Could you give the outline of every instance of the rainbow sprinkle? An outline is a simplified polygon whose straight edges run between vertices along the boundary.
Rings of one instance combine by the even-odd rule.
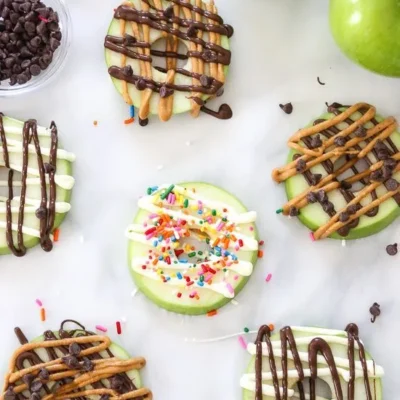
[[[269,273],[266,278],[265,281],[268,282],[271,280],[272,276],[272,275],[273,274]]]
[[[310,231],[309,236],[312,242],[315,242],[316,238],[315,240],[314,234],[315,233],[311,232]]]
[[[247,349],[247,345],[245,339],[244,340],[243,336],[239,336],[238,339],[239,343],[243,349]]]
[[[43,304],[41,300],[40,299],[36,299],[35,301],[38,306],[41,307],[43,306]]]
[[[104,333],[108,332],[107,331],[107,328],[102,325],[97,325],[96,324],[95,329]]]

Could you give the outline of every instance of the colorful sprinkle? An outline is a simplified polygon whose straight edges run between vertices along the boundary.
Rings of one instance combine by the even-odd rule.
[[[50,21],[44,17],[40,15],[37,17],[42,21],[46,23],[47,23]]]
[[[124,119],[124,124],[127,125],[132,124],[135,120],[134,118],[130,118],[125,120]]]
[[[94,126],[98,126],[98,121],[96,120],[94,120],[93,123]]]
[[[234,290],[231,284],[229,283],[227,283],[226,286],[230,294],[234,294]]]
[[[43,304],[41,300],[40,299],[36,299],[35,301],[38,306],[41,307],[43,306]]]
[[[134,105],[130,105],[130,117],[133,118],[135,117],[135,109]]]
[[[245,327],[244,330],[245,333],[248,333],[249,332],[249,328]]]
[[[270,324],[268,325],[271,331],[271,332],[275,330],[275,328],[274,324]]]
[[[262,246],[265,244],[264,240],[260,240],[262,241],[259,241],[259,245]]]
[[[96,324],[95,329],[104,333],[108,332],[107,331],[107,328],[101,325],[97,325]]]
[[[175,185],[174,186],[173,184],[169,186],[164,193],[162,193],[160,197],[162,199],[160,200],[165,200],[172,191],[174,189]]]
[[[281,208],[277,210],[276,209],[276,214],[280,214],[283,213],[283,209]]]
[[[40,318],[43,323],[46,319],[46,312],[44,308],[41,308],[40,311]]]
[[[182,297],[182,293],[178,292],[177,295],[178,298],[181,298]]]
[[[311,232],[310,231],[309,236],[312,242],[316,241],[315,240],[314,234],[315,233]]]
[[[247,349],[247,345],[245,339],[244,340],[243,336],[239,336],[238,339],[239,343],[243,349]]]
[[[60,233],[60,229],[56,228],[53,233],[53,236],[54,242],[58,242],[59,240]]]
[[[264,254],[262,250],[259,250],[258,253],[258,258],[262,258]]]
[[[211,310],[213,311],[209,311],[207,314],[208,317],[211,317],[217,315],[217,310]]]
[[[266,278],[265,281],[268,282],[271,280],[272,276],[272,275],[273,274],[269,273]]]
[[[116,327],[117,333],[119,336],[122,332],[121,324],[120,321],[116,321]]]

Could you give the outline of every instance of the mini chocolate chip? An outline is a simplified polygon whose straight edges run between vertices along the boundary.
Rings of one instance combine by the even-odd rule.
[[[374,181],[378,181],[378,182],[382,180],[382,171],[379,169],[377,170],[372,171],[370,175],[370,179]]]
[[[316,203],[317,201],[317,197],[315,193],[313,192],[309,192],[306,197],[308,202],[311,203]]]
[[[161,98],[166,98],[172,95],[173,94],[173,90],[169,88],[164,85],[160,87],[159,93]]]
[[[387,158],[389,159],[384,160],[384,167],[385,167],[391,170],[394,170],[397,164],[397,161],[392,158]]]
[[[293,110],[293,106],[292,103],[288,102],[290,103],[283,104],[279,104],[279,107],[287,114],[291,114]]]
[[[121,389],[123,385],[123,381],[124,382],[122,377],[118,375],[115,375],[115,376],[111,378],[111,384],[110,382],[111,389],[113,389],[117,391]]]
[[[9,57],[5,59],[4,64],[7,67],[5,68],[10,68],[15,64],[16,60],[16,58],[14,57]]]
[[[25,383],[28,388],[29,390],[31,386],[31,385],[35,378],[34,375],[31,374],[27,374],[22,377],[22,381]]]
[[[345,190],[350,190],[352,188],[352,184],[346,181],[341,181],[340,184],[341,188]]]
[[[374,316],[371,318],[371,322],[373,323],[375,322],[377,317],[381,314],[380,305],[378,303],[374,302],[372,306],[371,306],[369,310],[371,315]]]
[[[46,19],[49,17],[50,11],[47,7],[38,7],[40,8],[35,8],[35,11],[42,17]]]
[[[319,202],[323,203],[327,201],[328,201],[328,197],[326,193],[323,189],[322,189],[317,192],[317,197],[319,201]]]
[[[207,62],[213,62],[217,61],[218,56],[217,55],[214,51],[210,50],[207,50],[203,52],[202,55],[203,60]]]
[[[327,201],[322,204],[322,206],[324,211],[328,213],[332,212],[334,210],[334,206],[332,202],[328,201]]]
[[[210,85],[210,78],[206,75],[202,74],[204,75],[201,75],[199,80],[200,80],[201,85],[204,87],[209,87]]]
[[[50,47],[52,51],[55,51],[60,45],[61,44],[60,41],[54,38],[51,38],[50,41]]]
[[[341,136],[336,136],[334,140],[335,145],[339,147],[341,147],[345,146],[345,145],[347,141],[345,137]]]
[[[24,3],[19,5],[19,11],[24,13],[28,13],[31,9],[32,5],[31,3],[27,1],[27,2]]]
[[[385,185],[388,191],[394,191],[399,188],[399,183],[394,179],[392,178],[387,180]]]
[[[41,379],[43,381],[48,381],[50,376],[50,375],[49,371],[45,368],[41,368],[39,373],[38,375],[39,379]]]
[[[344,222],[348,221],[350,217],[348,212],[343,212],[339,214],[339,218],[340,222],[344,223]]]
[[[21,33],[25,30],[24,29],[21,23],[19,22],[14,26],[13,31],[15,33]]]
[[[300,158],[300,160],[299,158],[296,164],[296,171],[299,172],[304,172],[306,170],[307,166],[306,162],[305,160]]]
[[[36,31],[36,27],[34,23],[30,21],[26,21],[24,25],[24,27],[26,31],[26,32],[31,33],[35,32]]]
[[[124,45],[126,46],[130,46],[134,45],[137,41],[137,40],[134,36],[127,34],[125,34],[124,39]],[[53,36],[53,33],[52,34]]]
[[[352,215],[353,215],[358,211],[359,207],[357,204],[353,204],[347,207],[347,212]]]
[[[322,174],[314,174],[312,175],[310,181],[312,183],[310,184],[314,186],[318,184],[322,178]]]
[[[19,14],[14,12],[10,12],[10,17],[9,15],[10,21],[14,24],[16,24],[19,20],[20,16]]]
[[[174,9],[172,5],[170,5],[170,6],[166,8],[163,12],[163,15],[167,18],[172,18],[174,15]]]
[[[41,400],[41,397],[39,393],[35,392],[30,395],[29,400]]]
[[[34,64],[30,66],[29,70],[32,75],[33,76],[37,76],[39,75],[41,71],[40,67],[36,64]]]
[[[6,391],[4,395],[4,400],[15,400],[17,397],[12,386],[10,386]]]
[[[85,357],[83,359],[83,363],[82,368],[84,371],[89,372],[93,370],[94,369],[94,365],[92,361],[89,358]]]
[[[40,380],[36,380],[33,382],[32,383],[30,387],[31,392],[38,392],[42,389],[43,385],[43,384]]]
[[[62,361],[65,363],[68,368],[73,369],[78,369],[80,368],[80,364],[78,360],[75,356],[70,355],[68,356],[62,357]]]
[[[398,251],[397,247],[398,247],[397,243],[393,243],[395,244],[391,244],[386,247],[386,251],[388,255],[392,256],[396,255]]]
[[[143,79],[138,79],[135,84],[136,88],[140,91],[145,90],[147,86],[146,81]]]
[[[69,349],[69,354],[73,356],[79,356],[79,355],[81,352],[81,348],[79,344],[75,342],[74,342],[70,344]]]
[[[339,231],[337,231],[340,236],[344,237],[348,236],[348,235],[350,231],[350,227],[347,225],[346,225],[342,226],[342,227],[337,230]]]
[[[30,67],[31,63],[32,62],[28,59],[24,60],[21,64],[21,68],[25,69]]]
[[[289,211],[289,215],[292,217],[295,217],[299,215],[299,210],[295,207],[290,207]]]
[[[322,145],[322,141],[320,135],[318,134],[311,138],[311,143],[310,143],[312,148],[314,149],[320,147]]]
[[[21,85],[27,83],[28,81],[28,77],[24,74],[19,74],[17,77],[17,83]]]
[[[43,21],[41,21],[36,27],[36,31],[41,37],[47,30],[46,23]]]
[[[187,30],[187,36],[190,37],[196,37],[198,32],[198,30],[192,23],[192,26],[191,24]]]
[[[50,174],[51,172],[55,172],[55,166],[49,163],[44,163],[44,167],[45,173]]]
[[[143,119],[139,117],[139,125],[143,127],[147,126],[149,122],[149,119],[147,118]]]
[[[367,136],[367,129],[365,127],[361,126],[359,126],[355,131],[355,136],[359,138],[363,138]]]

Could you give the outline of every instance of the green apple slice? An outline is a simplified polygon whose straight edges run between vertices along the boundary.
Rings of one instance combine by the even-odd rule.
[[[177,114],[190,111],[192,107],[192,101],[187,98],[191,96],[189,91],[174,91],[173,102],[173,114]],[[116,66],[121,67],[121,54],[106,48],[105,51],[105,56],[107,67]],[[142,97],[142,92],[137,89],[134,85],[128,83],[128,93],[135,107],[140,108]],[[121,37],[120,20],[113,18],[109,27],[107,34],[116,37]],[[150,114],[158,114],[158,110],[160,97],[157,92],[152,94],[150,102]],[[161,83],[166,82],[167,74],[156,69],[152,66],[151,68],[153,80]],[[177,73],[175,77],[174,83],[178,85],[191,85],[193,78]],[[152,45],[158,41],[163,40],[163,33],[150,27],[150,44]],[[140,70],[140,65],[139,60],[128,57],[126,64],[131,66],[135,74],[139,76]],[[111,77],[115,87],[120,94],[123,95],[123,84],[121,80]],[[229,51],[230,43],[228,36],[221,35],[221,46]],[[127,23],[125,33],[135,37],[131,24]],[[142,2],[139,0],[130,0],[138,10],[142,9]],[[193,70],[190,58],[186,64],[180,67],[189,71]],[[190,46],[188,41],[178,39],[187,52]],[[163,8],[165,9],[170,6],[170,2],[162,0]],[[208,64],[205,64],[205,74],[210,75]],[[229,67],[224,65],[224,74],[227,75]],[[204,33],[203,39],[207,41],[208,33]],[[203,94],[202,99],[206,101],[209,96]],[[190,0],[191,4],[195,5],[195,0]],[[153,56],[154,61],[157,58]]]
[[[70,207],[69,203],[74,182],[72,175],[72,163],[76,157],[72,154],[65,151],[58,145],[57,159],[56,164],[56,214],[54,228],[58,228],[64,219]],[[24,235],[23,234],[25,248],[31,248],[37,245],[41,241],[36,235],[30,234],[30,229],[37,233],[40,228],[40,221],[32,210],[39,205],[41,197],[41,191],[40,184],[33,184],[27,184],[26,198],[31,200],[33,204],[26,203],[23,227]],[[19,121],[8,117],[3,117],[3,122],[5,133],[9,146],[14,142],[17,149],[22,149],[21,141],[24,122]],[[17,182],[19,178],[19,171],[22,165],[22,152],[17,152],[9,151],[9,160],[11,168],[15,165],[14,182]],[[38,131],[40,144],[42,151],[50,147],[51,140],[47,129],[38,126]],[[11,253],[6,241],[5,228],[0,226],[0,255]],[[0,186],[0,204],[4,209],[5,201],[8,195],[8,186],[4,184]],[[37,159],[35,151],[31,151],[29,155],[28,168],[37,169]],[[18,213],[19,201],[12,201],[11,205],[15,210],[12,214],[12,221],[15,225],[18,220]],[[7,172],[6,168],[0,166],[1,181],[7,181]],[[6,223],[6,212],[0,212],[0,222]],[[17,247],[17,232],[13,230],[14,243]],[[14,184],[14,196],[18,197],[18,187]],[[28,173],[28,179],[35,179],[39,176]],[[48,156],[42,154],[44,163],[48,162]],[[49,185],[46,185],[47,193],[49,193]],[[28,208],[31,209],[28,213]]]
[[[292,327],[293,333],[297,343],[299,338],[321,337],[327,340],[330,337],[334,336],[348,340],[346,331],[340,331],[317,328],[298,328]],[[331,400],[335,395],[335,391],[332,379],[329,375],[323,376],[319,374],[316,384],[316,392],[317,400]],[[382,400],[383,396],[381,377],[371,378],[369,379],[372,396],[372,400]],[[347,346],[339,343],[329,343],[331,349],[334,357],[338,357],[346,360],[348,359]],[[355,383],[355,399],[360,400],[367,400],[363,378],[356,378]],[[255,374],[255,361],[256,357],[253,355],[247,367],[246,374]],[[262,356],[262,371],[266,373],[270,372],[269,359],[267,356]],[[298,379],[289,377],[288,382],[288,388],[293,390],[298,393],[297,385]],[[254,400],[254,391],[243,389],[243,400]],[[298,353],[308,353],[308,341],[307,343],[297,344]],[[290,359],[291,353],[288,345],[288,352],[289,356],[288,363],[288,369],[296,370],[293,361]],[[347,388],[348,382],[344,380],[340,375],[341,384],[344,396],[347,392]],[[275,355],[275,360],[278,371],[281,371],[281,358]],[[271,336],[271,341],[280,341],[279,331]],[[275,400],[275,396],[263,395],[263,400]],[[302,361],[303,369],[309,369],[309,362]],[[307,393],[308,385],[306,376],[304,383],[305,392]],[[358,351],[356,349],[355,354],[355,360],[359,361]],[[372,360],[371,356],[366,351],[366,360]],[[300,397],[295,395],[288,399],[298,400]],[[319,365],[318,368],[326,368],[326,365]],[[272,380],[267,383],[272,385]],[[377,366],[381,371],[383,374],[383,370]],[[350,370],[347,366],[346,370]]]
[[[155,280],[136,272],[132,266],[132,261],[138,258],[146,257],[152,248],[151,240],[149,244],[139,243],[130,239],[128,249],[128,255],[130,270],[135,283],[137,286],[148,298],[161,307],[173,312],[191,315],[200,315],[217,309],[223,306],[233,299],[205,288],[194,287],[199,294],[199,299],[191,298],[187,295],[189,288],[179,288],[179,291],[183,292],[183,296],[179,298],[177,296],[178,289],[172,285],[167,284],[159,280]],[[212,201],[221,202],[232,208],[233,211],[239,214],[248,212],[246,207],[234,196],[220,188],[207,183],[197,182],[180,184],[179,186],[184,188],[196,190],[196,194]],[[231,283],[235,296],[241,291],[249,279],[249,276],[238,275],[232,271],[226,271],[225,279]],[[258,250],[250,251],[239,250],[235,253],[239,260],[249,262],[255,267],[258,255]],[[258,240],[258,236],[256,228],[253,223],[245,223],[240,225],[241,232],[246,232],[250,238]],[[149,212],[144,210],[140,210],[134,220],[134,224],[143,224],[149,219]]]
[[[329,236],[334,239],[345,239],[347,240],[358,239],[378,233],[392,223],[400,214],[400,208],[394,199],[391,198],[379,205],[379,211],[375,217],[361,216],[358,226],[351,229],[348,235],[344,237],[336,232]],[[330,218],[328,214],[324,211],[319,203],[309,204],[300,210],[299,219],[303,224],[313,231],[326,224]],[[292,199],[309,188],[309,186],[305,179],[300,173],[288,179],[285,183],[288,201]],[[330,202],[334,204],[336,211],[344,208],[347,204],[338,189],[327,193]],[[390,137],[396,147],[400,149],[400,133],[395,131]],[[310,168],[311,173],[327,175],[326,170],[320,165]],[[388,190],[382,185],[376,189],[378,197],[382,196]],[[330,119],[334,117],[334,114],[328,112],[321,115],[318,119]],[[293,155],[297,153],[291,149],[288,158],[288,162],[293,161]],[[358,120],[361,116],[361,113],[357,112],[350,117],[354,120]],[[370,202],[370,197],[365,198],[361,202],[362,206]],[[400,181],[400,171],[392,176],[398,181]],[[369,122],[363,126],[368,129],[374,126]],[[338,127],[343,130],[347,124],[339,124]],[[370,152],[369,156],[371,160],[376,160],[374,155]],[[379,122],[384,119],[380,116],[374,118]],[[357,196],[357,191],[353,191],[354,195]],[[308,125],[312,126],[313,121]],[[346,108],[341,108],[342,112]]]

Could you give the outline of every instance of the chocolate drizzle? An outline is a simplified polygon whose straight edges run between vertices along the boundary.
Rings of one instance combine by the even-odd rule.
[[[29,382],[28,389],[33,393],[43,391],[44,395],[54,394],[57,398],[57,392],[74,382],[78,382],[69,393],[83,393],[74,399],[85,400],[90,398],[94,393],[88,393],[91,389],[100,391],[98,394],[112,398],[116,398],[111,392],[123,395],[125,399],[143,400],[152,397],[148,389],[138,389],[127,374],[120,371],[114,375],[106,372],[114,367],[110,364],[107,368],[106,364],[100,364],[105,367],[104,377],[99,376],[100,379],[92,379],[96,376],[93,375],[89,384],[79,386],[78,381],[82,382],[85,373],[94,370],[101,360],[111,359],[115,360],[115,356],[108,345],[104,350],[96,351],[82,357],[81,352],[101,345],[97,339],[101,338],[74,320],[63,321],[57,334],[49,330],[44,332],[43,337],[44,343],[64,340],[65,344],[50,346],[42,346],[46,353],[46,358],[34,348],[19,353],[16,357],[14,375],[21,371],[20,379],[25,383]],[[17,390],[19,386],[18,380],[8,377],[11,382],[3,388],[6,393],[12,392],[15,400],[26,400],[26,390]],[[15,328],[15,332],[21,345],[29,346],[28,341],[20,328]],[[54,369],[54,360],[60,360],[60,356],[63,363],[69,368],[76,371],[70,373],[62,372],[66,367]],[[40,364],[46,365],[38,371],[30,368],[26,365],[33,367]],[[71,330],[65,330],[65,324],[73,324],[77,326]],[[78,339],[92,336],[96,339],[92,342],[88,340],[82,341]],[[58,396],[66,396],[69,392],[64,392]],[[60,371],[56,376],[53,371]],[[108,355],[104,357],[104,351]],[[130,371],[129,367],[124,371]],[[42,398],[41,394],[38,399]],[[70,340],[74,338],[78,340]],[[63,373],[65,377],[61,377]],[[100,392],[108,392],[104,394]]]
[[[51,142],[50,146],[49,161],[45,164],[41,152],[36,120],[29,120],[24,123],[22,135],[22,160],[20,201],[17,226],[17,247],[14,242],[12,224],[15,223],[12,219],[11,203],[14,197],[13,184],[13,180],[14,172],[10,166],[8,145],[4,127],[2,114],[0,114],[0,138],[2,146],[3,158],[5,167],[9,169],[8,180],[8,198],[6,201],[6,238],[8,247],[13,254],[19,257],[26,255],[26,248],[24,244],[23,232],[24,214],[26,200],[29,154],[29,145],[33,143],[36,153],[39,174],[41,195],[40,208],[40,243],[43,250],[47,252],[51,251],[53,246],[50,235],[54,227],[55,218],[56,190],[55,178],[58,142],[58,137],[57,128],[54,122],[51,123]],[[46,175],[48,175],[49,183],[49,195],[47,192]]]
[[[142,0],[141,9],[137,9],[133,5],[124,4],[115,9],[114,18],[120,21],[122,33],[127,23],[133,24],[134,37],[127,34],[119,36],[106,35],[104,44],[105,48],[129,58],[141,61],[140,71],[125,70],[126,58],[121,59],[121,66],[111,65],[108,73],[114,78],[136,86],[139,91],[150,90],[154,93],[163,94],[163,87],[170,90],[169,96],[159,96],[163,98],[171,96],[174,91],[187,92],[206,95],[210,98],[223,94],[224,74],[222,68],[229,65],[231,60],[231,52],[220,45],[220,35],[230,38],[234,32],[232,27],[224,23],[223,19],[213,11],[215,7],[204,3],[195,6],[189,2],[178,0],[171,0],[172,5],[165,9],[160,9],[147,0]],[[232,111],[226,104],[222,105],[218,112],[212,111],[192,99],[192,114],[196,116],[199,110],[220,119],[227,119],[232,117]],[[150,38],[148,34],[148,28],[163,32],[167,43],[165,51],[151,49]],[[139,115],[143,121],[148,117],[148,98],[143,95],[142,99],[147,105],[141,104]],[[157,81],[152,78],[151,67],[167,74],[166,81]],[[192,78],[192,84],[180,84],[174,83],[175,73]],[[159,112],[162,120],[168,120],[172,111],[171,102]],[[176,63],[177,59],[182,60],[192,59],[191,70],[178,67]],[[187,41],[189,48],[185,55],[177,51],[178,40]],[[154,57],[165,58],[167,67],[152,66]],[[126,85],[123,89],[123,94],[126,101],[131,101]],[[150,71],[144,63],[150,64]],[[205,77],[209,83],[204,85]]]
[[[335,398],[339,400],[347,399],[350,400],[355,400],[355,382],[356,372],[355,343],[357,343],[359,360],[361,364],[365,389],[366,399],[373,400],[367,366],[365,349],[359,337],[358,328],[355,324],[349,324],[346,328],[348,342],[347,353],[349,361],[349,373],[350,377],[347,389],[347,396],[344,394],[334,356],[333,351],[328,342],[318,336],[312,339],[308,346],[308,364],[311,375],[309,379],[310,389],[309,400],[316,400],[315,384],[318,377],[318,355],[322,355],[329,369],[335,392]],[[285,327],[280,331],[281,349],[282,353],[281,360],[281,368],[277,367],[271,340],[271,331],[269,327],[264,324],[259,330],[255,344],[256,348],[255,371],[255,400],[263,400],[262,384],[263,360],[262,342],[267,346],[269,368],[275,393],[275,399],[280,400],[288,400],[288,350],[292,355],[293,363],[298,375],[298,387],[300,400],[306,399],[302,382],[306,378],[303,370],[305,361],[301,361],[292,329],[289,327]],[[278,371],[282,371],[282,380],[278,379]],[[280,385],[282,385],[282,396],[280,392]]]

